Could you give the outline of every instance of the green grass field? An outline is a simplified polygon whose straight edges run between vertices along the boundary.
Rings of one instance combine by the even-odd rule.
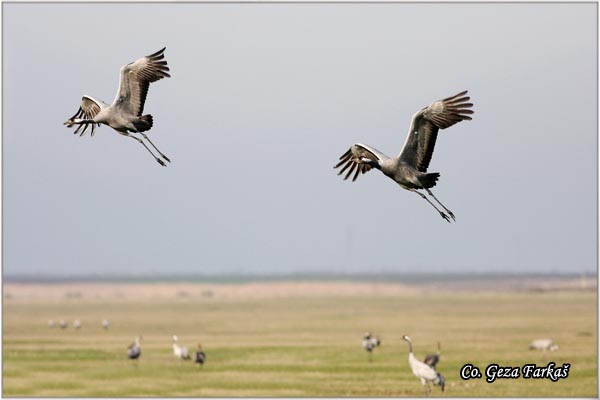
[[[446,392],[434,386],[430,396],[467,397],[597,397],[597,301],[595,292],[549,292],[545,293],[424,294],[351,296],[307,296],[279,298],[221,299],[217,298],[181,298],[145,300],[92,299],[34,300],[5,299],[3,310],[3,396],[126,397],[131,396],[190,397],[422,397],[425,391],[408,366],[408,345],[400,339],[404,333],[412,336],[416,356],[421,359],[434,350],[437,339],[442,342],[442,354],[438,369],[446,378]],[[460,367],[469,362],[483,369],[491,362],[506,366],[521,366],[527,363],[545,365],[550,362],[571,364],[569,377],[556,382],[548,380],[503,379],[490,384],[485,379],[464,381],[459,376]],[[209,359],[204,368],[174,358],[171,347],[172,334],[178,334],[181,343],[192,349],[201,341]],[[362,334],[369,329],[381,337],[383,345],[374,352],[372,363],[360,345]],[[527,350],[530,340],[549,336],[561,346],[556,353],[543,353]],[[47,328],[47,320],[82,319],[82,330]],[[136,361],[126,359],[126,348],[136,335],[142,335],[142,357]],[[101,318],[109,318],[112,326],[105,332],[100,325]]]

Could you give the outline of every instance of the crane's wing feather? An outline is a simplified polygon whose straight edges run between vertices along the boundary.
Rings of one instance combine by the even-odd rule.
[[[164,53],[165,47],[157,52],[137,60],[122,67],[120,71],[120,82],[118,91],[114,103],[116,107],[125,112],[138,116],[142,115],[149,86],[149,84],[166,77],[170,77],[166,60],[164,60]]]
[[[338,168],[343,165],[344,165],[338,174],[340,175],[350,168],[343,180],[347,180],[354,171],[354,175],[352,181],[355,181],[360,173],[366,173],[372,169],[371,165],[360,160],[365,158],[375,162],[380,162],[387,158],[384,154],[369,146],[358,143],[355,144],[340,157],[340,162],[333,168]]]
[[[90,120],[94,118],[101,110],[101,106],[99,102],[95,99],[89,96],[84,95],[80,106],[76,114],[71,117],[66,123],[67,127],[71,127],[74,125],[69,123],[76,119],[86,119]],[[91,124],[91,136],[94,136],[96,126],[97,127],[101,125],[98,123],[83,123],[85,124],[80,124],[74,132],[76,135],[83,128],[79,136],[83,136]]]
[[[469,114],[473,114],[471,108],[473,104],[468,102],[471,97],[465,96],[468,91],[464,91],[453,96],[437,101],[422,109],[413,116],[408,136],[399,156],[401,160],[413,166],[422,172],[426,172],[430,162],[434,149],[439,129],[445,129],[463,120],[472,120]]]
[[[424,360],[424,363],[434,368],[436,368],[435,367],[439,361],[439,356],[436,354],[430,354],[426,356]]]

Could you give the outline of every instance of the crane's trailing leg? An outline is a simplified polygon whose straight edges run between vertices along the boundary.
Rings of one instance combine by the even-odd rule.
[[[146,149],[156,160],[159,164],[166,167],[166,164],[152,152],[141,139],[137,138],[137,137],[130,134],[127,134],[127,136],[132,138],[134,139],[143,145]]]
[[[408,189],[411,191],[417,194],[427,201],[433,207],[434,207],[446,221],[451,222],[449,217],[445,213],[440,210],[423,194],[415,189]]]
[[[142,133],[141,134],[155,149],[166,161],[171,162],[169,158],[162,153],[152,142],[147,136],[146,134]]]
[[[455,221],[455,217],[453,213],[440,202],[436,197],[430,190],[426,188],[427,191],[429,195],[435,199],[444,209],[453,220]]]

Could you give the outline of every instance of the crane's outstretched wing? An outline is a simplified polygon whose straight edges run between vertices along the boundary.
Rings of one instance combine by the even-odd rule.
[[[71,117],[65,124],[67,127],[71,127],[75,124],[72,122],[76,119],[92,119],[100,112],[101,108],[100,103],[96,100],[88,96],[82,96],[82,102],[76,114]],[[83,128],[80,135],[82,137],[91,124],[91,136],[94,135],[96,126],[100,126],[100,123],[82,123],[84,124],[79,124],[78,128],[73,132],[76,134]]]
[[[142,115],[145,102],[149,86],[149,84],[166,77],[171,77],[168,73],[169,69],[166,60],[163,60],[165,47],[157,52],[137,60],[120,68],[120,85],[115,99],[113,104],[122,111],[138,116]]]
[[[356,170],[352,181],[355,181],[360,173],[365,173],[372,169],[372,166],[361,159],[367,159],[376,163],[382,161],[387,158],[384,154],[369,146],[358,143],[355,144],[338,159],[342,160],[333,168],[337,168],[345,164],[338,174],[341,175],[346,169],[350,168],[343,180],[347,180],[352,173]]]
[[[422,109],[413,116],[409,133],[403,148],[399,155],[401,161],[404,161],[413,166],[422,172],[426,172],[432,156],[439,129],[445,129],[463,120],[469,120],[473,119],[467,114],[474,114],[470,108],[474,105],[466,102],[471,98],[466,95],[468,91],[464,91],[453,96],[437,101]]]

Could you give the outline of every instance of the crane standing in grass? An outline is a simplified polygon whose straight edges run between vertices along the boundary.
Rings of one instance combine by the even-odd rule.
[[[141,345],[140,340],[141,342],[141,337],[136,335],[134,343],[131,344],[128,348],[127,355],[129,359],[137,359],[140,357],[141,353]]]
[[[206,360],[206,355],[202,348],[202,344],[198,344],[198,349],[195,353],[195,363],[199,364],[199,365],[203,366]]]
[[[365,333],[365,334],[361,343],[363,348],[368,352],[369,356],[369,361],[372,361],[372,351],[381,344],[380,340],[370,332]]]
[[[425,357],[424,362],[426,364],[432,367],[433,368],[435,368],[440,359],[441,346],[439,340],[437,343],[437,350],[435,354],[430,354]]]
[[[181,346],[178,343],[178,336],[174,335],[173,336],[173,352],[175,356],[176,357],[183,360],[190,360],[191,358],[187,347]]]
[[[436,385],[441,386],[441,390],[444,391],[445,385],[445,380],[443,376],[439,373],[435,371],[432,367],[418,360],[414,355],[412,347],[412,342],[409,336],[404,335],[403,338],[409,345],[409,364],[412,371],[414,375],[420,379],[422,384],[425,388],[426,394],[427,395],[431,392],[431,388],[429,386],[430,382]]]
[[[435,186],[440,174],[436,173],[426,173],[431,159],[439,130],[447,128],[463,120],[469,120],[473,119],[467,114],[474,114],[470,108],[474,105],[466,102],[471,98],[466,96],[467,90],[455,95],[433,103],[414,114],[407,138],[401,151],[396,157],[391,158],[374,148],[365,144],[356,143],[340,157],[340,161],[334,168],[344,165],[338,174],[339,176],[349,168],[344,180],[348,179],[354,171],[353,182],[357,179],[360,174],[368,172],[373,168],[379,169],[382,173],[392,179],[403,188],[417,194],[435,208],[446,221],[455,220],[454,214],[441,203],[434,195],[430,189]],[[446,212],[441,211],[427,196],[417,190],[425,190]]]
[[[148,90],[149,84],[166,77],[170,77],[168,64],[164,58],[164,48],[155,53],[139,59],[122,67],[120,71],[120,82],[116,97],[111,105],[105,103],[90,96],[84,95],[80,107],[76,114],[64,123],[68,128],[74,125],[80,125],[73,133],[77,134],[82,128],[81,137],[91,125],[91,136],[94,136],[95,128],[101,124],[107,124],[122,135],[130,137],[142,144],[161,166],[166,166],[163,160],[170,161],[150,140],[144,132],[150,130],[153,125],[153,118],[150,114],[142,115]],[[144,138],[157,151],[160,157],[156,156],[144,142]],[[134,136],[132,132],[141,134],[142,139]]]

